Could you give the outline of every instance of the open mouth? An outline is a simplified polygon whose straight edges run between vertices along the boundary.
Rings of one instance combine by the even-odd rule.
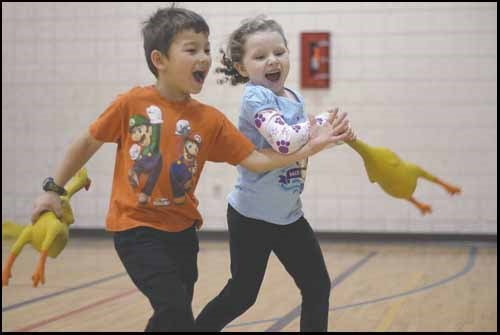
[[[276,82],[279,81],[281,74],[281,72],[279,71],[275,72],[273,72],[267,73],[265,75],[266,79],[267,79],[272,82]]]
[[[206,74],[204,71],[194,71],[193,74],[194,80],[201,84],[203,84]]]

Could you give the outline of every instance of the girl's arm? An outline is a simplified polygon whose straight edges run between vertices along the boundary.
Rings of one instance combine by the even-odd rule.
[[[64,186],[69,179],[89,160],[102,145],[104,143],[93,138],[89,131],[87,131],[78,137],[69,147],[57,169],[54,178],[54,180],[57,185]],[[41,213],[48,210],[52,210],[59,218],[62,213],[59,195],[51,191],[42,193],[35,201],[34,204],[34,208],[32,212],[32,223],[36,222]]]
[[[254,124],[256,128],[276,152],[283,154],[290,154],[295,152],[308,142],[309,138],[309,130],[310,126],[308,122],[299,123],[292,126],[287,124],[282,115],[278,110],[268,109],[259,112],[255,114],[255,119]]]
[[[289,165],[295,162],[303,159],[320,151],[329,145],[341,141],[347,140],[352,134],[349,127],[346,113],[342,113],[340,117],[336,119],[336,112],[328,114],[328,123],[334,119],[333,123],[321,127],[313,120],[310,127],[310,140],[304,146],[294,153],[287,155],[280,154],[272,149],[255,150],[246,158],[239,165],[255,173],[261,173],[265,172]]]
[[[308,121],[292,125],[288,125],[279,111],[272,109],[266,109],[255,114],[255,119],[254,124],[258,131],[262,135],[275,151],[284,154],[290,154],[295,152],[305,145],[309,140],[310,122]],[[327,114],[322,114],[316,117],[316,122],[320,125],[322,125],[327,117]]]

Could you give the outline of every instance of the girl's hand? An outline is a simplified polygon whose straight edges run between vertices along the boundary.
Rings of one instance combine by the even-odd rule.
[[[316,123],[314,118],[310,118],[310,138],[308,145],[310,146],[311,154],[314,154],[329,146],[335,145],[340,141],[345,141],[350,136],[349,129],[349,122],[347,118],[347,113],[342,113],[337,118],[338,110],[335,110],[328,115],[327,122],[320,126]]]

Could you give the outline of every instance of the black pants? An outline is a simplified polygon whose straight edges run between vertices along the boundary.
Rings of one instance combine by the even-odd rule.
[[[302,331],[327,331],[328,321],[330,286],[330,280],[319,244],[308,222],[303,217],[291,224],[282,226],[244,217],[229,205],[227,214],[230,238],[231,273],[232,277],[218,296],[213,299],[202,311],[196,320],[197,329],[201,331],[220,331],[229,323],[247,310],[255,303],[265,272],[270,253],[274,252],[287,271],[293,278],[302,295],[301,318],[300,327]]]
[[[194,331],[194,319],[191,306],[194,286],[198,276],[197,267],[197,256],[199,249],[198,238],[194,227],[178,233],[170,233],[146,227],[140,227],[114,234],[115,247],[122,262],[131,279],[137,287],[149,300],[154,310],[153,316],[149,320],[145,331]]]

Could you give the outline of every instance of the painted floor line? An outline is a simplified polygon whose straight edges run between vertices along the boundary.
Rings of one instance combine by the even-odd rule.
[[[74,287],[72,287],[56,292],[24,301],[7,306],[2,308],[2,313],[9,311],[31,304],[52,298],[61,295],[85,288],[105,282],[111,280],[127,275],[125,271],[117,274],[106,277],[87,283]],[[2,294],[7,294],[8,287],[4,288]]]
[[[366,256],[362,259],[350,267],[345,271],[333,280],[331,284],[331,289],[337,286],[347,278],[353,273],[364,265],[373,257],[378,253],[376,252],[372,252]],[[272,332],[276,332],[282,329],[300,315],[301,311],[301,304],[294,308],[294,309],[284,316],[282,317],[270,327],[266,331]]]
[[[114,301],[132,294],[139,291],[135,288],[110,297],[97,301],[74,310],[52,317],[15,330],[13,332],[28,332],[46,325],[55,321],[57,321],[65,318],[82,312],[95,307],[109,302]]]
[[[329,310],[333,311],[342,310],[346,309],[365,305],[372,304],[397,298],[422,292],[445,284],[458,278],[466,274],[471,271],[474,266],[477,254],[477,247],[470,247],[469,252],[469,256],[468,260],[466,264],[462,270],[455,274],[438,281],[422,287],[404,292],[397,294],[356,303],[346,305],[334,307]]]
[[[476,260],[478,247],[474,245],[474,246],[469,247],[469,256],[467,262],[462,270],[450,276],[425,286],[396,294],[356,303],[333,307],[329,311],[334,311],[343,310],[347,309],[376,303],[398,298],[409,295],[415,294],[421,292],[443,285],[460,277],[466,274],[471,271],[474,266]],[[241,323],[232,325],[229,325],[225,328],[230,328],[241,327],[261,323],[268,322],[272,322],[279,318],[274,318],[272,319]]]
[[[379,323],[375,329],[376,332],[385,332],[389,329],[404,305],[406,301],[405,296],[399,299],[395,299],[385,311]],[[418,286],[425,274],[421,272],[415,272],[411,274],[410,279],[406,281],[406,286],[404,290],[405,291],[411,290]]]

